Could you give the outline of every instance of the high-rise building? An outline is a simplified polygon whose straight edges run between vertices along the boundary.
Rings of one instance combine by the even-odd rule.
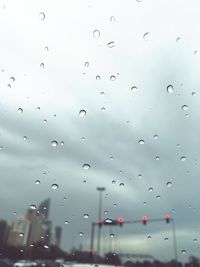
[[[59,246],[60,246],[61,240],[62,231],[62,227],[58,226],[56,226],[55,229],[55,233],[56,245]]]
[[[29,233],[30,227],[30,221],[29,221],[25,218],[21,216],[22,217],[17,217],[14,222],[13,222],[9,232],[8,237],[7,244],[10,245],[18,247],[27,245]]]
[[[9,227],[8,226],[6,221],[4,220],[0,220],[0,245],[1,245],[5,244],[7,240]]]
[[[39,213],[41,217],[41,219],[44,223],[47,219],[48,220],[50,205],[50,198],[48,198],[41,203],[40,204],[38,210]]]

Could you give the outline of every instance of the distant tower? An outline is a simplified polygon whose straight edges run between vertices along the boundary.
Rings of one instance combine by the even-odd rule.
[[[63,227],[57,226],[55,228],[55,234],[56,244],[59,248],[61,242],[62,228]]]

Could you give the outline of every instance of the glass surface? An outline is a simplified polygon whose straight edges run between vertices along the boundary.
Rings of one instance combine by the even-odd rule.
[[[0,4],[0,171],[1,182],[0,193],[0,259],[10,258],[15,262],[21,259],[57,259],[57,265],[65,259],[67,267],[70,261],[84,261],[78,254],[84,254],[88,263],[113,263],[117,264],[148,261],[155,267],[156,260],[167,262],[174,259],[180,262],[192,262],[193,266],[198,266],[200,231],[199,192],[199,175],[200,167],[199,144],[200,129],[199,124],[200,75],[199,1],[163,0],[89,0],[25,1],[3,0]],[[92,245],[92,221],[95,235]],[[114,260],[121,256],[121,263]]]

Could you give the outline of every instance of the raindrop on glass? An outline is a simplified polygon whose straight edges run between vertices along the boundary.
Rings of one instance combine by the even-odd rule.
[[[104,214],[107,215],[108,213],[107,209],[106,211],[105,209]]]
[[[35,210],[36,210],[36,205],[30,205],[30,209]]]
[[[124,183],[120,183],[119,186],[122,187],[124,186]]]
[[[195,238],[194,240],[193,238],[193,242],[196,243],[199,241]]]
[[[86,180],[83,180],[83,184],[86,184]]]
[[[87,170],[90,169],[90,165],[88,164],[83,164],[82,168],[83,166],[83,169]]]
[[[70,223],[67,221],[64,222],[66,226],[68,224]]]
[[[39,18],[40,20],[44,20],[45,18],[45,14],[42,12],[39,13]]]
[[[58,184],[53,184],[52,183],[51,188],[55,190],[58,189],[59,185],[58,187]]]
[[[46,118],[44,121],[43,119],[43,123],[46,124],[47,122]]]
[[[89,216],[88,214],[84,214],[83,216],[86,220],[87,218],[88,220]]]
[[[149,234],[149,236],[147,236],[147,239],[151,239],[152,238]]]
[[[181,250],[182,255],[183,254],[186,254],[186,250]]]
[[[184,111],[188,109],[188,106],[187,105],[183,105],[182,107],[182,111],[183,109]]]
[[[180,157],[180,159],[182,162],[186,161],[186,157],[185,156],[181,156],[183,157]]]
[[[105,107],[101,107],[101,111],[105,111],[107,109]]]
[[[25,235],[23,233],[19,233],[19,236],[22,237]]]
[[[149,41],[150,39],[150,34],[151,33],[147,32],[143,35],[143,39],[146,41]]]
[[[110,22],[115,22],[115,17],[113,16],[110,17]]]
[[[173,93],[173,86],[172,85],[168,85],[167,87],[167,91],[169,94]]]
[[[79,232],[79,235],[82,236],[85,234],[83,232]]]
[[[52,141],[51,142],[51,146],[54,147],[58,146],[58,142],[54,140]]]
[[[171,187],[172,186],[172,182],[167,182],[166,185],[167,187]]]
[[[37,185],[39,185],[41,183],[40,180],[36,180],[35,183]]]
[[[115,46],[115,42],[111,41],[113,42],[110,42],[106,45],[110,48],[113,48]]]
[[[177,44],[178,43],[181,41],[181,37],[177,37],[176,40]]]
[[[134,93],[138,91],[138,88],[136,86],[132,86],[131,89],[131,91],[135,92]]]
[[[154,135],[154,139],[157,140],[158,139],[158,135]]]
[[[40,107],[37,107],[36,110],[39,111],[40,111]]]
[[[157,155],[155,158],[156,161],[159,161],[160,159],[159,155],[158,157]]]
[[[80,116],[83,117],[86,115],[86,111],[84,110],[80,110],[79,113]]]
[[[110,160],[114,160],[114,157],[112,156],[110,156]]]
[[[88,68],[89,66],[89,62],[85,62],[85,67]]]
[[[192,92],[192,96],[196,96],[196,93],[194,92]]]
[[[40,69],[41,67],[43,70],[44,66],[44,63],[41,63],[40,65]]]
[[[153,190],[153,188],[151,187],[147,190],[150,192],[154,191]]]
[[[100,80],[101,79],[99,75],[97,75],[96,78],[96,80]]]
[[[165,236],[164,241],[168,241],[169,239],[170,238],[166,237]]]
[[[26,141],[27,141],[27,136],[23,136],[23,140]]]
[[[114,234],[112,232],[110,235],[110,238],[114,238]]]
[[[10,77],[10,79],[13,83],[15,80],[15,78],[14,77]]]
[[[141,139],[142,140],[140,140],[137,142],[142,145],[146,142],[145,141]]]
[[[138,174],[138,178],[141,179],[142,178],[142,174]]]
[[[62,141],[60,143],[62,147],[64,145],[64,141]]]
[[[110,78],[111,81],[115,81],[116,79],[117,78],[113,75],[111,75]]]
[[[115,184],[117,182],[114,180],[112,180],[112,184]]]
[[[21,115],[23,113],[23,109],[22,108],[18,108],[18,111]]]
[[[157,194],[156,199],[160,199],[161,197],[162,196],[158,195]]]
[[[97,39],[100,37],[100,31],[98,30],[94,30],[93,33],[93,37]]]

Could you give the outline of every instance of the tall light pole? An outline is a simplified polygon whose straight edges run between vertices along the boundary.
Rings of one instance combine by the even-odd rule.
[[[105,192],[106,188],[104,187],[97,187],[97,189],[99,192],[99,205],[98,218],[99,223],[102,219],[102,194],[104,190]],[[100,254],[100,250],[101,234],[101,228],[100,223],[98,229],[97,245],[97,252],[99,256]]]

